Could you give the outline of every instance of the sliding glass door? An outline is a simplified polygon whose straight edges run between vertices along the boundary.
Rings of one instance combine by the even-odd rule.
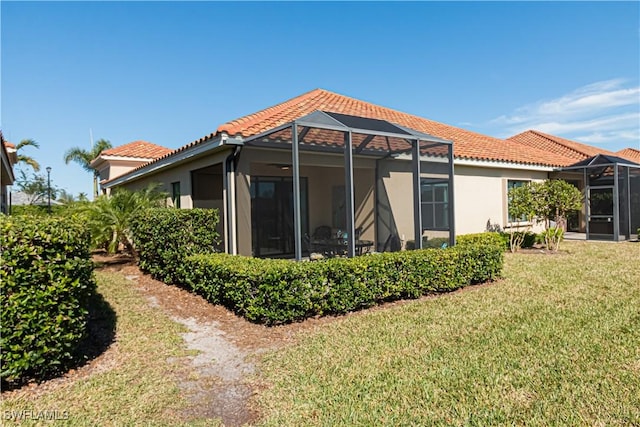
[[[295,251],[294,240],[293,181],[291,177],[267,177],[253,176],[251,180],[252,241],[253,247],[253,255],[257,257],[282,257],[293,256]],[[308,232],[308,211],[307,178],[300,178],[302,235]]]

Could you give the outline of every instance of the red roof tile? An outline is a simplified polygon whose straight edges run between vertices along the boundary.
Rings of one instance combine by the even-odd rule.
[[[529,130],[508,138],[508,140],[513,141],[526,146],[535,148],[567,157],[578,161],[592,157],[598,154],[615,155],[613,152],[603,149],[552,135],[547,134],[534,130]]]
[[[575,157],[566,153],[533,146],[526,146],[510,139],[503,140],[423,118],[321,89],[316,89],[276,105],[226,123],[218,127],[217,131],[172,151],[168,150],[148,163],[137,167],[134,171],[203,143],[223,133],[233,136],[238,135],[246,137],[262,133],[318,110],[358,116],[389,121],[437,137],[454,142],[454,156],[459,159],[482,160],[548,166],[565,166],[575,163]],[[126,146],[122,146],[102,152],[106,154],[115,155],[112,151]]]
[[[133,141],[133,142],[102,151],[101,155],[138,158],[147,159],[157,159],[173,151],[174,150],[144,141]]]
[[[636,163],[640,163],[640,150],[632,148],[626,148],[616,152],[617,157],[621,157],[634,162]]]
[[[216,134],[224,133],[246,137],[264,132],[318,110],[345,114],[390,121],[434,136],[454,142],[454,153],[457,158],[478,160],[501,161],[541,165],[562,166],[574,163],[572,158],[556,153],[529,147],[525,148],[520,144],[507,140],[502,140],[398,111],[320,89],[316,89],[282,103],[226,123],[219,127]]]

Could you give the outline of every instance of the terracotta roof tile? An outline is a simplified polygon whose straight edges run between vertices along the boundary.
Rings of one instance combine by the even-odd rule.
[[[508,138],[508,140],[527,146],[558,154],[578,161],[592,157],[598,154],[615,155],[613,152],[603,149],[552,135],[547,134],[534,130],[529,130]]]
[[[217,130],[218,134],[223,132],[232,135],[240,135],[245,137],[261,133],[318,110],[390,121],[434,136],[454,142],[454,153],[457,158],[468,159],[511,162],[540,165],[563,166],[573,163],[573,158],[540,149],[529,147],[525,148],[520,144],[507,140],[502,140],[395,110],[320,89],[316,89],[277,105],[223,124]]]
[[[127,157],[149,159],[157,159],[173,151],[174,150],[144,141],[133,141],[133,142],[102,151],[101,155]]]
[[[640,150],[632,148],[626,148],[616,152],[617,157],[618,156],[634,162],[636,163],[640,163]]]
[[[526,146],[510,139],[503,140],[423,118],[321,89],[315,89],[311,91],[278,104],[220,125],[216,131],[177,149],[172,151],[168,150],[145,165],[138,166],[134,171],[203,143],[223,133],[233,136],[238,135],[246,137],[262,133],[318,110],[384,120],[398,124],[444,139],[454,141],[454,156],[459,159],[482,160],[548,166],[565,166],[575,163],[575,157],[566,153],[533,146]]]

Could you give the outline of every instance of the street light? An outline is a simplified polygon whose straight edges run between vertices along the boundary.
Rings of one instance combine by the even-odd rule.
[[[51,213],[51,194],[50,177],[51,167],[47,167],[46,169],[47,173],[47,181],[48,201],[48,211],[50,215]]]

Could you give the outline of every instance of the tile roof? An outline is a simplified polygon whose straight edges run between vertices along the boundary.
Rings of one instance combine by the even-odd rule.
[[[613,152],[600,148],[540,132],[535,130],[529,130],[508,138],[508,140],[530,147],[539,149],[569,158],[574,159],[574,163],[594,156],[598,154],[615,155]]]
[[[133,141],[133,142],[102,151],[100,156],[115,156],[136,158],[149,159],[157,159],[173,151],[174,150],[164,147],[145,141]]]
[[[316,89],[279,104],[226,123],[218,127],[216,134],[224,133],[246,137],[264,132],[318,110],[352,115],[389,121],[444,139],[454,141],[454,153],[457,158],[477,160],[500,161],[537,165],[564,166],[575,162],[573,158],[533,147],[524,148],[521,144],[484,135],[370,103],[331,92],[321,89]]]
[[[571,151],[561,153],[547,148],[527,145],[508,139],[499,139],[377,105],[321,89],[315,89],[276,105],[220,125],[217,130],[192,142],[172,151],[167,149],[148,163],[135,168],[132,172],[206,142],[222,134],[246,137],[259,134],[287,123],[318,110],[383,120],[402,125],[424,133],[454,142],[454,156],[459,159],[480,160],[547,166],[565,166],[575,163],[576,155],[567,155]],[[121,146],[103,152],[103,154],[117,155],[111,150],[117,150],[127,146]],[[318,135],[321,130],[314,130]],[[286,129],[282,135],[286,135]]]
[[[634,162],[636,163],[640,163],[640,150],[632,148],[626,148],[616,152],[617,156],[621,157]]]

